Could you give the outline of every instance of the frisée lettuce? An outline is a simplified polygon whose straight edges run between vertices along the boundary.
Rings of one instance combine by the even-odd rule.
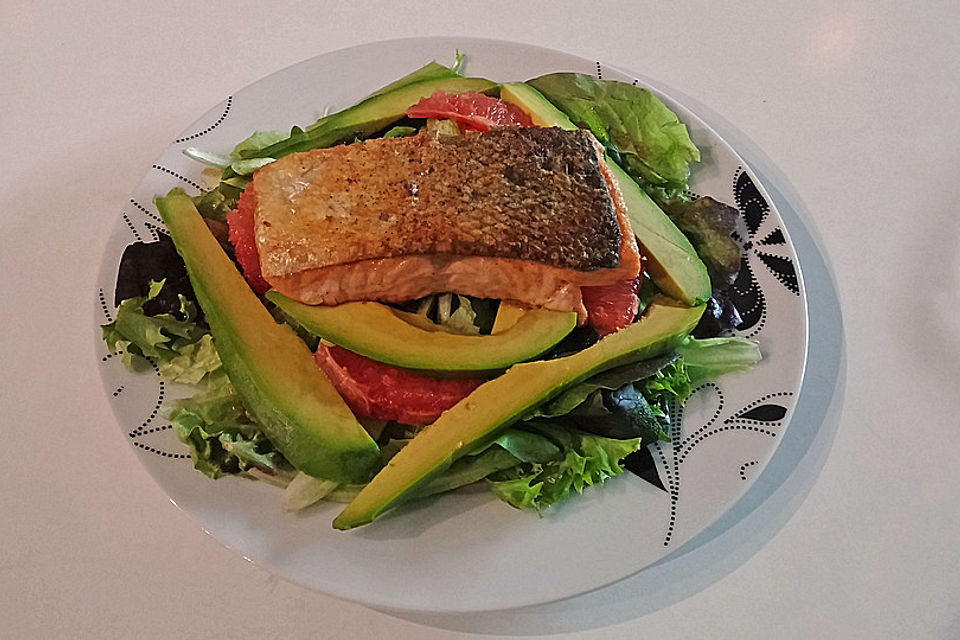
[[[550,428],[540,427],[538,431],[561,446],[562,454],[545,462],[519,466],[492,475],[489,479],[491,489],[497,497],[514,507],[532,509],[538,512],[575,494],[582,493],[585,488],[598,484],[623,472],[622,460],[640,448],[641,438],[625,439],[606,438],[551,424]]]
[[[294,477],[295,470],[247,416],[239,396],[224,372],[220,370],[206,379],[202,392],[176,402],[165,415],[175,429],[179,439],[188,446],[196,469],[214,479],[230,474],[251,475],[284,486]]]
[[[179,317],[167,313],[147,315],[143,308],[145,304],[159,295],[164,285],[164,280],[151,282],[148,296],[128,298],[118,305],[116,320],[102,327],[102,335],[111,354],[120,354],[124,365],[131,370],[135,370],[139,358],[151,358],[157,365],[160,375],[169,380],[190,384],[197,384],[208,374],[220,369],[221,363],[208,330],[196,323],[197,313],[196,305],[180,294],[181,308]]]

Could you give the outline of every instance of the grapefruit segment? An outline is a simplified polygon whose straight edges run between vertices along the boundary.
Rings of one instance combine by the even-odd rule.
[[[639,299],[637,294],[642,280],[642,275],[634,279],[603,286],[581,287],[583,302],[588,314],[588,323],[595,328],[601,337],[615,332],[631,324],[634,320],[639,308]]]
[[[414,373],[375,361],[340,347],[321,343],[315,354],[315,360],[356,416],[396,421],[405,424],[424,424],[433,422],[445,411],[465,397],[484,382],[485,378],[469,378],[441,379]]]
[[[260,266],[259,254],[255,239],[254,228],[254,218],[257,206],[256,194],[251,183],[242,193],[239,199],[237,208],[229,213],[227,217],[227,223],[229,227],[229,239],[234,246],[237,260],[249,285],[259,296],[267,292],[271,287],[262,277]]]
[[[529,115],[517,106],[509,104],[501,100],[476,92],[469,92],[457,94],[448,94],[438,89],[431,97],[421,99],[418,103],[407,110],[406,115],[412,118],[429,118],[454,120],[465,129],[485,132],[494,127],[532,127],[533,122]]]

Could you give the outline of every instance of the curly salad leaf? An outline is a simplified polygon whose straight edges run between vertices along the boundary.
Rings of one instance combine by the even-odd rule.
[[[196,469],[214,479],[230,474],[247,474],[285,486],[294,476],[295,470],[249,419],[244,410],[239,396],[224,372],[220,370],[208,378],[203,389],[199,394],[177,401],[165,415],[175,429],[179,439],[188,446]]]
[[[599,80],[587,75],[572,73],[553,73],[527,81],[579,126],[588,128],[607,149],[608,153],[645,187],[652,187],[675,196],[687,189],[691,163],[700,161],[700,152],[692,141],[686,127],[662,101],[648,90],[621,82]]]
[[[611,439],[556,425],[533,427],[536,432],[557,445],[560,455],[543,462],[522,464],[508,470],[494,474],[489,478],[491,490],[502,500],[515,507],[533,509],[539,512],[543,509],[623,472],[622,460],[641,447],[641,438]]]
[[[196,306],[180,294],[181,308],[178,315],[164,313],[147,316],[143,306],[161,293],[165,281],[151,282],[147,296],[124,299],[118,307],[116,320],[102,327],[103,337],[111,353],[120,353],[126,368],[136,370],[140,358],[150,358],[155,362],[162,379],[201,387],[199,394],[179,400],[166,413],[180,440],[189,446],[195,468],[214,479],[230,474],[253,475],[285,485],[294,476],[292,467],[248,418],[238,395],[226,375],[208,329],[199,323]]]
[[[168,380],[191,384],[197,384],[207,375],[219,369],[221,365],[220,359],[213,345],[211,336],[206,329],[197,324],[197,309],[193,303],[180,294],[181,307],[179,317],[168,313],[146,315],[143,309],[145,304],[159,295],[164,285],[164,280],[152,282],[147,296],[130,298],[120,302],[115,321],[101,327],[103,337],[111,354],[121,354],[125,366],[132,371],[136,368],[138,357],[151,358],[156,362],[161,376]]]

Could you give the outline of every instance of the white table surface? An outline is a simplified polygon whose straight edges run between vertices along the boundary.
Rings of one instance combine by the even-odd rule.
[[[602,3],[490,1],[454,10],[448,2],[202,3],[6,2],[0,4],[0,267],[4,304],[0,306],[0,441],[4,447],[0,502],[0,637],[195,637],[448,638],[480,633],[596,638],[960,637],[960,472],[956,443],[960,428],[960,197],[956,175],[960,159],[960,4],[944,1],[919,6],[890,2],[738,3],[736,10],[717,3]],[[278,579],[216,543],[169,503],[122,438],[100,387],[90,338],[94,279],[107,232],[146,167],[184,126],[233,91],[281,67],[327,51],[374,40],[420,35],[481,35],[556,48],[642,73],[682,96],[747,156],[777,197],[808,266],[821,315],[811,319],[817,362],[796,448],[759,480],[753,501],[684,556],[598,594],[529,611],[462,617],[398,616],[334,599]]]

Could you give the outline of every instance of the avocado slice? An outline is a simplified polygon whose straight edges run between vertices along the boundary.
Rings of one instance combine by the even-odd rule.
[[[354,302],[333,306],[309,306],[293,300],[275,291],[269,291],[267,297],[300,324],[306,331],[352,351],[390,365],[406,368],[441,371],[481,371],[505,369],[511,365],[537,356],[556,344],[576,326],[577,316],[575,312],[562,312],[537,309],[524,310],[511,327],[488,335],[461,335],[444,331],[439,327],[432,330],[419,324],[423,316],[404,312],[376,302]]]
[[[687,238],[661,209],[625,171],[607,156],[607,162],[622,192],[631,226],[641,246],[641,252],[647,259],[646,269],[656,285],[666,294],[691,306],[703,303],[711,297],[712,289],[706,267]],[[569,130],[577,128],[569,118],[534,88],[524,82],[501,85],[500,98],[525,110],[537,126],[554,126]]]
[[[646,270],[660,290],[674,298],[690,305],[704,304],[712,295],[712,288],[707,268],[688,239],[663,211],[619,165],[608,159],[608,164],[620,187],[631,226],[641,246],[641,252],[647,259]]]
[[[498,308],[494,323],[491,329],[491,334],[497,334],[502,333],[514,326],[525,315],[528,310],[522,307],[505,302],[501,302]]]
[[[535,88],[523,82],[517,82],[500,85],[500,99],[508,103],[516,105],[525,111],[531,118],[537,127],[558,127],[565,130],[574,130],[578,128],[570,119]]]
[[[289,137],[256,152],[257,157],[279,158],[293,153],[331,146],[345,140],[370,135],[402,118],[410,107],[439,90],[453,94],[473,91],[483,93],[489,93],[497,90],[498,84],[486,79],[457,76],[453,77],[429,77],[394,88],[389,86],[348,108],[320,119],[305,130],[294,129]]]
[[[451,68],[433,61],[397,80],[396,80],[376,91],[368,97],[372,97],[388,93],[414,83],[429,80],[433,80],[445,78],[460,78],[464,77],[456,70],[462,60],[459,53],[457,63]]]
[[[247,410],[270,440],[296,468],[312,476],[339,482],[363,482],[381,466],[379,449],[317,366],[310,351],[288,326],[278,325],[250,288],[207,227],[190,198],[181,189],[174,189],[167,196],[156,199],[156,205],[185,264],[198,301],[206,316],[216,348],[230,381],[234,384]]]
[[[675,347],[696,324],[704,306],[687,307],[663,295],[655,297],[639,321],[603,339],[579,353],[558,359],[517,364],[498,377],[482,385],[424,429],[382,469],[333,522],[334,529],[349,529],[370,523],[385,510],[416,493],[419,486],[448,467],[457,459],[488,444],[504,428],[517,421],[532,408],[554,397],[567,388],[598,372],[630,362],[659,355]]]

